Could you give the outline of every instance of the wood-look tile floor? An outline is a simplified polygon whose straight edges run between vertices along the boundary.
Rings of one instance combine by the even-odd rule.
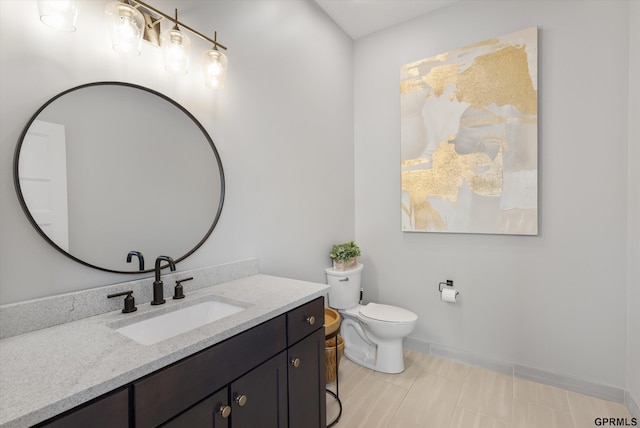
[[[339,376],[339,394],[343,408],[342,415],[334,427],[343,428],[578,428],[596,427],[596,418],[626,418],[630,422],[631,416],[622,404],[607,401],[460,363],[435,357],[410,350],[405,350],[405,370],[402,374],[388,375],[364,368],[343,357],[340,363]],[[333,421],[338,411],[336,401],[327,394],[327,423]],[[335,392],[335,382],[327,386]]]

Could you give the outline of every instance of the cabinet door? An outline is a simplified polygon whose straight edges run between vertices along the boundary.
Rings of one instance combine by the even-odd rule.
[[[324,329],[320,329],[288,349],[288,355],[289,364],[288,371],[289,419],[291,428],[313,428],[326,426],[326,398],[325,391],[326,387],[325,374],[325,342]]]
[[[217,391],[286,348],[286,322],[284,314],[193,355],[133,383],[132,393],[135,405],[134,424],[135,428],[153,428],[171,419]]]
[[[106,428],[125,428],[129,426],[129,389],[125,388],[97,399],[66,414],[51,421],[38,425],[39,428],[75,428],[79,427]]]
[[[164,428],[182,428],[186,427],[193,428],[229,428],[229,419],[231,411],[228,399],[228,388],[224,388],[167,423],[161,426]]]
[[[231,385],[231,423],[233,428],[286,428],[288,424],[287,403],[287,375],[286,350],[235,381]]]

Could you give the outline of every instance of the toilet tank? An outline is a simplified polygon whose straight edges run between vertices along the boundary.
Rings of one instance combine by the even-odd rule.
[[[356,268],[342,271],[331,268],[325,269],[327,282],[330,287],[328,301],[328,306],[337,309],[347,309],[355,306],[359,303],[361,283],[361,275],[363,268],[363,264],[358,264]]]

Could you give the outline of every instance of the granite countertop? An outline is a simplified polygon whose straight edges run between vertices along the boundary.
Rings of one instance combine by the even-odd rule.
[[[45,420],[128,383],[290,310],[326,293],[328,285],[257,274],[188,292],[183,300],[167,299],[167,303],[161,306],[152,306],[148,303],[140,304],[137,311],[129,314],[114,311],[0,340],[0,428],[25,427]],[[166,312],[177,306],[186,306],[211,298],[247,308],[240,312],[174,337],[149,346],[141,345],[114,330],[128,319],[135,320],[147,318],[153,313]]]

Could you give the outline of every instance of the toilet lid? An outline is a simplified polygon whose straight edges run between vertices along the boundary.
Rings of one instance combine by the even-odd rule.
[[[399,307],[388,305],[374,303],[370,303],[360,308],[360,314],[366,317],[377,320],[389,322],[411,322],[417,320],[417,315],[410,311]]]

